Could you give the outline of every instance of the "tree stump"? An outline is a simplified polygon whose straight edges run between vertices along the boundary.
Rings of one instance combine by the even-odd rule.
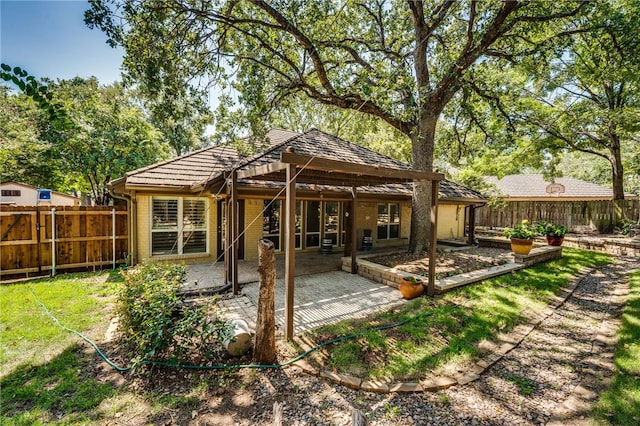
[[[367,426],[368,422],[364,414],[359,410],[355,408],[353,408],[352,413],[352,426]]]
[[[256,338],[253,356],[255,362],[262,363],[272,363],[276,360],[275,345],[275,313],[274,300],[276,275],[275,268],[275,252],[273,242],[265,239],[261,239],[258,244],[259,259],[258,262],[259,284],[259,291],[258,308],[256,326]]]
[[[283,426],[283,404],[278,402],[274,402],[273,409],[273,415],[274,417],[273,426]]]

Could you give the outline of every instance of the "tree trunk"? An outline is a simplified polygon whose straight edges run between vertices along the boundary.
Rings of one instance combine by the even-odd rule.
[[[613,133],[610,137],[611,140],[609,148],[610,152],[610,160],[612,168],[613,198],[615,200],[624,200],[624,191],[623,168],[621,156],[621,152],[619,138],[617,134]]]
[[[259,293],[258,308],[256,326],[256,337],[253,356],[254,360],[259,363],[272,363],[276,360],[275,347],[275,311],[274,304],[275,282],[276,277],[275,268],[275,255],[274,244],[270,240],[262,239],[258,242],[259,259],[258,263],[259,281]]]
[[[415,253],[429,249],[430,221],[431,189],[431,182],[426,181],[414,182],[412,203],[411,232],[409,246],[409,251]],[[420,120],[417,128],[411,136],[412,142],[412,155],[413,169],[427,171],[432,171],[434,148],[435,132],[438,116],[437,112],[430,114],[424,114]]]

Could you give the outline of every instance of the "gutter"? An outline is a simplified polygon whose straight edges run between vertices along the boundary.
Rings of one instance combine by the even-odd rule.
[[[116,181],[107,183],[108,191],[113,198],[122,200],[126,202],[127,207],[128,235],[129,233],[128,244],[127,264],[132,265],[137,263],[137,254],[135,248],[135,243],[137,240],[137,221],[133,219],[137,216],[137,201],[135,197],[135,191],[132,195],[116,192],[113,185]]]

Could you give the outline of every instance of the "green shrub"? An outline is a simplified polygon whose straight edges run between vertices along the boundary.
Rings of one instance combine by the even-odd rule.
[[[218,341],[225,338],[229,332],[229,326],[221,321],[215,319],[208,313],[215,305],[215,299],[210,306],[195,307],[184,304],[179,298],[178,291],[185,281],[186,273],[184,266],[159,263],[148,263],[136,267],[126,272],[124,281],[120,286],[118,294],[118,312],[120,320],[120,326],[128,343],[132,345],[134,353],[134,363],[149,359],[180,362],[199,359],[210,359],[215,351]]]

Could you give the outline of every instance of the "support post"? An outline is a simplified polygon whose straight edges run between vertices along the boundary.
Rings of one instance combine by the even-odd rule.
[[[112,269],[115,270],[116,268],[116,212],[115,208],[113,209],[112,210]]]
[[[294,281],[295,269],[295,236],[296,192],[296,169],[295,165],[288,164],[286,170],[286,202],[285,231],[286,248],[285,261],[285,338],[290,341],[293,337],[294,292],[295,285]]]
[[[56,219],[55,217],[56,213],[56,209],[52,207],[51,212],[51,223],[52,227],[51,232],[51,250],[52,264],[51,275],[54,276],[56,275]]]
[[[275,269],[275,251],[273,242],[266,239],[261,239],[258,243],[258,261],[259,287],[258,310],[257,314],[255,342],[253,356],[254,361],[258,363],[269,364],[274,362],[276,358],[275,345],[275,309],[274,302],[276,274]]]
[[[238,237],[239,233],[238,227],[239,223],[238,212],[238,202],[237,179],[237,172],[235,169],[231,175],[231,235],[231,246],[232,250],[231,261],[231,274],[233,293],[235,296],[239,293],[238,270]]]
[[[439,181],[433,180],[431,183],[431,197],[430,220],[430,237],[429,260],[429,270],[427,292],[429,296],[435,295],[435,268],[437,244],[437,218],[439,186]]]
[[[357,271],[357,240],[356,217],[357,195],[357,187],[353,185],[352,190],[352,211],[350,216],[351,226],[351,273],[356,275]]]

